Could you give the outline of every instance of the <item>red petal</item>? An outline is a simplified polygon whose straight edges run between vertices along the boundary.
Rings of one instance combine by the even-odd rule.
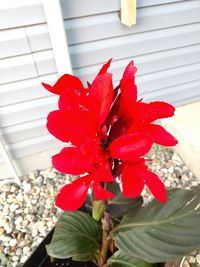
[[[127,197],[132,197],[134,198],[140,195],[144,187],[144,181],[139,168],[139,172],[137,167],[134,168],[126,164],[123,169],[122,174],[122,181],[123,195]]]
[[[121,94],[122,98],[121,100],[125,106],[125,102],[133,103],[136,102],[137,98],[137,87],[135,84],[135,74],[137,70],[132,60],[128,65],[125,70],[122,78],[120,82]]]
[[[109,113],[111,106],[113,98],[113,89],[112,78],[112,74],[106,73],[104,74],[102,74],[96,77],[92,84],[91,88],[89,90],[89,96],[94,100],[95,106],[95,111],[98,117],[98,121],[100,125],[104,122]]]
[[[65,110],[70,109],[79,108],[81,109],[92,110],[94,106],[90,99],[86,94],[86,90],[83,91],[79,89],[74,89],[68,88],[70,89],[65,89],[62,93],[59,99],[59,109]]]
[[[82,83],[79,78],[76,77],[72,75],[68,74],[65,74],[61,77],[60,77],[54,85],[55,86],[51,86],[47,84],[43,83],[42,84],[45,88],[46,89],[51,92],[55,94],[56,94],[60,95],[64,89],[65,90],[67,88],[71,88],[84,90],[83,84]]]
[[[113,182],[114,180],[113,176],[110,169],[109,163],[107,161],[103,161],[101,165],[99,166],[94,170],[93,171],[94,180],[96,181],[103,182]]]
[[[148,186],[151,192],[155,197],[157,199],[161,202],[165,203],[167,198],[167,193],[165,187],[163,183],[158,177],[156,174],[151,172],[147,170],[145,176],[145,182]]]
[[[64,142],[69,142],[69,141],[73,144],[77,146],[80,146],[85,140],[90,139],[92,140],[96,136],[95,123],[91,123],[93,122],[89,113],[88,112],[84,112],[80,110],[72,111],[71,110],[65,111],[61,110],[57,110],[52,112],[48,115],[47,128],[52,135],[53,135],[60,140]]]
[[[101,183],[95,183],[93,184],[93,188],[94,198],[97,200],[102,200],[115,197],[115,195],[113,193],[106,190],[99,184]]]
[[[154,124],[151,124],[146,127],[146,131],[151,135],[155,143],[165,146],[175,146],[178,142],[170,133],[165,130],[162,126]]]
[[[87,156],[83,156],[78,148],[74,147],[68,147],[63,149],[62,149],[60,153],[57,154],[52,157],[52,164],[54,168],[63,173],[68,174],[75,175],[79,175],[90,171],[92,167],[92,158],[88,158]]]
[[[148,115],[150,115],[149,122],[152,122],[158,119],[170,117],[174,115],[175,108],[171,105],[165,102],[162,102],[157,101],[149,103],[149,107],[151,108],[151,113]]]
[[[71,184],[67,185],[64,186],[58,194],[56,200],[56,206],[57,206],[63,210],[66,211],[74,211],[80,208],[84,203],[86,199],[87,193],[89,186],[90,181],[87,180],[88,176],[86,177],[80,178],[76,180]]]
[[[97,76],[102,74],[106,73],[108,69],[110,66],[112,59],[112,58],[108,60],[108,62],[103,65],[99,72]]]
[[[109,150],[111,154],[114,158],[118,158],[124,160],[134,160],[146,154],[150,149],[153,143],[153,141],[149,134],[142,133],[137,133],[133,134],[130,134],[120,137],[114,141],[113,141],[109,147]]]

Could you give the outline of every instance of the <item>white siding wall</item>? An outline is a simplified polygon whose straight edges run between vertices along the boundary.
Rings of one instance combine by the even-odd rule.
[[[136,27],[128,28],[121,24],[118,15],[120,0],[61,0],[64,20],[69,43],[69,47],[74,73],[84,81],[91,80],[102,64],[110,58],[114,59],[111,69],[114,73],[115,83],[120,79],[123,69],[130,60],[134,59],[138,69],[137,81],[140,95],[146,100],[161,99],[177,105],[183,104],[200,98],[200,0],[138,0],[137,19]],[[56,67],[43,10],[41,0],[6,0],[0,7],[0,68],[0,128],[8,148],[13,156],[20,165],[21,172],[27,172],[37,162],[37,168],[41,168],[50,164],[49,154],[45,159],[45,151],[59,148],[61,144],[48,134],[45,128],[45,118],[49,111],[56,107],[57,98],[41,88],[40,82],[53,83],[57,77]],[[44,157],[38,163],[40,156]]]

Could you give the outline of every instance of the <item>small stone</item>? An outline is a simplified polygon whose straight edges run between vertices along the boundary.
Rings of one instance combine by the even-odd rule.
[[[14,212],[18,207],[19,209],[19,205],[15,204],[11,204],[9,207],[11,212]]]
[[[17,256],[21,256],[22,254],[22,248],[17,248],[16,252],[15,252]]]
[[[166,180],[164,183],[166,187],[170,187],[171,183],[169,180]]]
[[[28,256],[27,255],[23,255],[20,260],[20,263],[25,263],[25,262],[28,258]]]
[[[23,184],[23,189],[25,193],[29,193],[31,190],[31,184],[30,183],[27,183]]]
[[[200,263],[200,254],[197,254],[196,256],[196,260],[199,265]]]
[[[27,246],[23,248],[23,254],[28,254],[30,250],[30,247]]]
[[[35,180],[36,176],[37,178],[39,174],[39,171],[37,170],[34,171],[29,173],[29,178],[33,180]]]
[[[19,202],[23,202],[23,195],[20,193],[18,193],[16,197],[16,198]]]
[[[174,167],[172,166],[168,168],[168,171],[171,175],[174,171]]]
[[[18,217],[17,218],[14,222],[15,226],[16,225],[22,224],[21,223],[23,220],[24,219],[20,216]]]
[[[19,256],[14,255],[13,257],[12,255],[12,261],[14,261],[14,262],[19,260]]]
[[[33,229],[32,233],[32,237],[36,237],[38,234],[38,230],[37,229]]]
[[[4,233],[5,231],[3,227],[0,227],[0,235]]]
[[[187,175],[183,174],[181,178],[184,182],[185,182],[189,181],[189,177]]]
[[[38,176],[35,180],[35,182],[38,186],[42,186],[43,182],[43,177],[42,176]]]
[[[15,193],[13,192],[17,191],[18,188],[16,186],[12,185],[10,188],[10,192]]]
[[[9,245],[12,247],[16,245],[17,244],[17,240],[16,239],[12,239],[9,241]]]
[[[4,184],[1,188],[1,191],[4,192],[10,192],[10,187],[12,187],[8,184]]]
[[[36,199],[34,199],[30,202],[34,205],[39,201]]]

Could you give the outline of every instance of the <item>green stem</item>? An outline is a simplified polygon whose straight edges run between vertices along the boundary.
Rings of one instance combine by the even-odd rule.
[[[107,254],[110,244],[111,239],[109,238],[110,224],[110,215],[108,213],[104,212],[104,218],[102,220],[102,226],[103,230],[102,239],[102,244],[100,253],[98,261],[98,267],[102,267],[105,266],[107,258]]]

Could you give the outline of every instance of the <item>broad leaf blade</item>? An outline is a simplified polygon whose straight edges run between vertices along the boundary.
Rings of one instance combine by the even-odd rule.
[[[192,190],[170,190],[168,200],[166,206],[154,200],[147,206],[140,209],[135,213],[130,213],[124,216],[119,226],[114,229],[112,233],[116,242],[116,246],[125,253],[130,256],[139,258],[149,262],[160,262],[173,261],[194,250],[200,246],[200,232],[199,228],[200,224],[200,186],[199,186]]]
[[[117,219],[122,217],[125,214],[131,211],[135,211],[136,208],[140,207],[143,203],[143,199],[141,196],[137,198],[134,198],[124,197],[122,193],[120,192],[116,197],[110,200],[109,199],[108,205],[106,209],[106,213],[107,212],[113,217]]]
[[[140,259],[134,258],[128,256],[124,253],[121,251],[119,250],[113,254],[108,260],[107,263],[109,266],[116,267],[151,267],[153,265],[152,263],[148,263]]]
[[[51,243],[46,246],[47,253],[51,256],[62,259],[71,257],[76,260],[80,259],[83,261],[93,260],[97,254],[99,249],[99,243],[101,231],[98,223],[93,220],[89,214],[79,211],[74,212],[66,212],[62,213],[60,218],[56,226]]]

